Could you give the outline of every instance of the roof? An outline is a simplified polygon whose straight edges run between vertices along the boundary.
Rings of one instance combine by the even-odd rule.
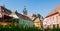
[[[39,18],[36,18],[34,22],[41,22]]]
[[[27,15],[32,21],[36,18],[34,16],[33,18],[33,14],[29,14]]]
[[[31,21],[32,20],[28,17],[17,12],[12,12],[12,14],[16,14],[20,19],[29,20]]]
[[[56,13],[60,11],[60,3],[55,9],[50,12],[47,16],[49,16]]]
[[[0,12],[5,13],[9,15],[12,13],[10,10],[2,6],[0,6]]]
[[[35,19],[35,17],[33,17],[33,14],[29,14],[27,15],[33,22],[42,22],[42,16],[40,18],[37,18]],[[34,19],[35,19],[35,20]],[[33,20],[34,20],[34,21]]]

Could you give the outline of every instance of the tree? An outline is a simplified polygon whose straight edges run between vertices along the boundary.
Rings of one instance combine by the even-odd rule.
[[[36,18],[32,21],[35,21],[37,17],[38,18],[40,19],[41,15],[39,14],[33,14],[33,16],[31,16]]]

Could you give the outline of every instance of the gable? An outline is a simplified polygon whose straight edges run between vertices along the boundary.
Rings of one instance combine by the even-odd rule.
[[[8,9],[4,8],[6,7],[0,6],[0,12],[10,15],[12,12]]]
[[[59,14],[60,9],[60,5],[58,5],[55,9],[50,12],[46,17],[57,14],[58,12]]]
[[[38,18],[33,22],[37,22],[35,23],[40,22],[40,19]]]

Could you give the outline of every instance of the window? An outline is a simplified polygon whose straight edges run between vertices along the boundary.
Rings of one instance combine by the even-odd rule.
[[[57,28],[59,28],[59,24],[57,24]]]
[[[54,21],[54,16],[53,19]]]
[[[53,28],[55,28],[55,24],[53,24]]]
[[[56,16],[57,22],[58,20],[58,16]]]

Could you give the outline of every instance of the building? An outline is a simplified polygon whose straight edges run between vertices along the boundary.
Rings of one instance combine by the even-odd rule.
[[[43,22],[43,24],[44,28],[48,28],[49,26],[49,28],[60,27],[60,5],[59,5],[53,10],[51,10],[53,11],[49,13],[45,18]]]
[[[29,14],[27,15],[32,21],[33,23],[34,21],[34,26],[38,28],[42,28],[42,19],[43,21],[42,16],[40,18],[36,17],[38,18],[34,17],[33,18],[33,14]],[[36,19],[35,20],[35,18],[36,18]]]
[[[0,24],[4,25],[8,23],[9,23],[10,19],[11,19],[13,18],[9,16],[12,12],[4,7],[5,6],[0,6]]]
[[[28,17],[19,13],[16,11],[14,12],[12,12],[12,14],[10,16],[16,19],[22,19],[31,21],[32,20]]]
[[[26,19],[28,23],[28,21],[34,22],[34,26],[39,27],[37,28],[41,28],[42,24],[42,16],[41,15],[38,17],[33,17],[33,14],[29,15],[28,16],[26,8],[23,9],[23,14],[18,13],[17,10],[14,12],[12,12],[8,9],[3,6],[0,6],[0,23],[3,24],[9,24],[11,19],[23,19],[25,21]],[[17,20],[14,22],[15,23]]]

